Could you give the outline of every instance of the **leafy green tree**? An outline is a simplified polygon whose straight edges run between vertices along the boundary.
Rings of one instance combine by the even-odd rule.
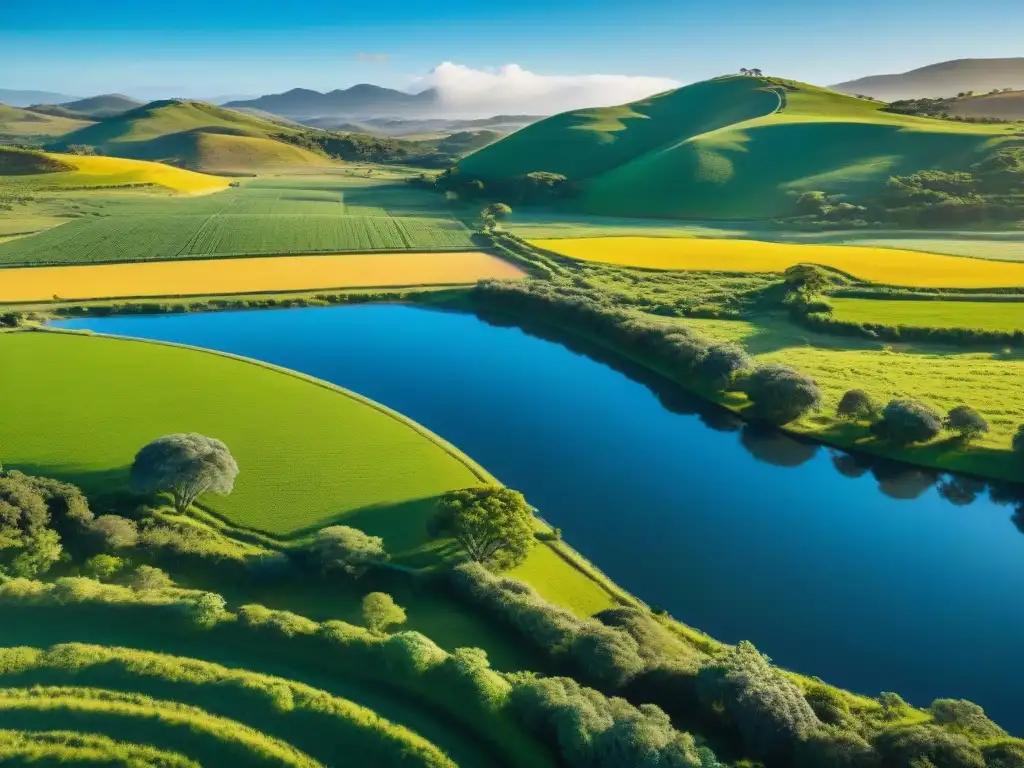
[[[486,207],[483,211],[483,215],[488,216],[496,220],[504,219],[511,215],[512,211],[511,207],[503,203],[495,203]]]
[[[173,495],[175,509],[181,514],[185,513],[198,496],[207,491],[224,495],[230,494],[239,471],[238,465],[225,444],[219,440],[194,433],[182,433],[164,436],[153,441],[141,449],[134,459],[130,477],[133,488],[142,493],[169,492]]]
[[[348,526],[329,526],[318,531],[308,549],[314,561],[322,571],[340,570],[349,575],[357,578],[365,573],[368,568],[375,564],[388,559],[382,538],[368,535],[362,531]]]
[[[128,563],[124,559],[107,554],[98,554],[88,559],[84,564],[84,569],[87,574],[101,581],[110,579],[122,570]]]
[[[139,537],[138,528],[135,522],[126,518],[116,515],[103,515],[95,519],[91,526],[91,530],[103,543],[105,547],[113,549],[132,547],[137,543]]]
[[[406,623],[407,618],[404,609],[395,603],[391,595],[381,592],[371,592],[364,597],[362,603],[362,613],[365,626],[376,634],[385,634],[390,626]]]
[[[472,559],[493,570],[507,570],[523,562],[535,540],[533,533],[533,511],[521,493],[500,486],[485,486],[448,492],[440,501],[431,526],[434,533],[452,535]]]
[[[898,445],[906,445],[919,442],[925,442],[938,436],[942,430],[942,417],[925,404],[909,399],[897,399],[889,402],[883,410],[881,419],[872,426],[872,431],[877,435]]]
[[[957,433],[964,442],[974,440],[989,431],[989,426],[987,422],[979,413],[969,406],[960,404],[949,411],[943,423],[946,429]]]
[[[222,596],[214,593],[204,592],[186,604],[189,618],[199,627],[210,628],[214,626],[227,616],[226,602]]]
[[[59,535],[49,527],[51,514],[45,498],[29,477],[19,472],[9,472],[0,476],[0,572],[19,577],[33,577],[46,572],[60,558],[62,551]]]

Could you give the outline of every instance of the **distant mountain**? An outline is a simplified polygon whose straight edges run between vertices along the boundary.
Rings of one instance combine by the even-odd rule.
[[[403,137],[427,134],[451,134],[465,131],[488,130],[504,134],[510,133],[543,119],[545,116],[527,115],[499,115],[493,117],[478,119],[410,118],[379,117],[367,118],[361,121],[335,117],[325,117],[305,118],[301,120],[304,125],[334,131],[367,133],[380,136],[395,137]]]
[[[40,114],[30,110],[0,104],[0,143],[40,143],[78,130],[90,125],[92,123],[56,115]]]
[[[987,94],[954,100],[949,109],[949,113],[956,116],[967,117],[982,117],[997,118],[1009,120],[1024,120],[1024,90],[1016,90],[995,94]]]
[[[835,90],[846,93],[863,95],[887,101],[920,98],[950,97],[968,91],[984,93],[997,89],[1012,88],[1016,90],[1024,89],[1024,58],[1002,58],[998,59],[963,59],[938,63],[900,74],[879,75],[857,79],[831,86]]]
[[[25,90],[10,90],[0,89],[0,103],[6,104],[13,107],[25,107],[35,104],[57,104],[74,100],[80,97],[50,92]]]
[[[292,119],[326,117],[340,117],[354,119],[373,117],[405,117],[437,115],[441,112],[439,94],[433,89],[414,94],[368,84],[359,84],[343,90],[336,90],[326,93],[300,88],[296,88],[281,94],[268,95],[255,99],[229,102],[223,106],[239,109],[243,108],[260,110]]]
[[[50,104],[37,104],[30,107],[31,111],[39,113],[75,119],[88,120],[102,119],[119,115],[143,105],[143,103],[132,98],[118,94],[107,94],[54,105]]]

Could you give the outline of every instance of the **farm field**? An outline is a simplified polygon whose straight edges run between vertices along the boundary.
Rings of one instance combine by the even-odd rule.
[[[60,300],[254,293],[343,288],[465,284],[486,278],[520,278],[524,273],[519,268],[487,253],[458,251],[449,253],[415,253],[357,254],[176,261],[78,266],[21,268],[4,270],[0,282],[0,302],[38,302],[57,296]]]
[[[229,183],[228,179],[177,168],[159,163],[111,157],[70,155],[47,153],[46,157],[74,167],[74,170],[50,173],[0,177],[0,189],[6,187],[14,191],[59,190],[101,188],[135,185],[150,185],[185,194],[205,194],[226,189]]]
[[[899,325],[934,328],[961,328],[1011,332],[1024,329],[1024,302],[925,300],[921,301],[879,300],[834,297],[829,299],[834,308],[834,317],[839,320],[861,323],[875,323],[893,326]]]
[[[448,490],[478,484],[480,472],[470,461],[404,420],[344,392],[262,366],[214,354],[156,344],[64,334],[18,333],[0,335],[0,355],[7,369],[39,370],[40,376],[4,377],[0,387],[4,401],[25,403],[25,409],[0,417],[0,440],[5,446],[4,465],[73,480],[86,488],[108,492],[126,487],[127,470],[137,450],[154,438],[167,433],[195,431],[223,439],[230,447],[242,469],[232,495],[203,497],[200,504],[237,525],[256,528],[278,536],[291,536],[306,528],[342,520],[384,537],[387,547],[399,556],[423,545],[423,521],[432,498]]]
[[[572,258],[594,262],[647,269],[740,272],[782,272],[789,267],[801,263],[815,263],[833,268],[862,280],[884,284],[923,287],[948,287],[971,288],[1024,286],[1024,265],[892,249],[851,246],[775,243],[747,240],[729,240],[627,237],[603,238],[531,240],[534,245]]]
[[[450,208],[440,196],[411,188],[399,180],[312,175],[297,177],[269,177],[240,182],[241,186],[206,196],[172,196],[146,191],[100,190],[85,192],[35,193],[39,200],[0,213],[0,231],[19,233],[53,227],[0,245],[0,265],[18,266],[179,259],[198,257],[377,251],[471,250],[479,247],[469,229],[452,216]],[[204,180],[216,178],[141,162]],[[224,187],[228,180],[217,180]]]

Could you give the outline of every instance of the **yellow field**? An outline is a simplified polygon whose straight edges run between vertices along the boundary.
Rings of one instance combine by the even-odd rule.
[[[483,252],[359,254],[198,260],[82,266],[0,269],[0,302],[35,302],[62,299],[84,299],[204,295],[242,293],[279,292],[356,287],[432,285],[469,283],[486,278],[519,278],[524,274],[519,268]]]
[[[635,237],[600,237],[576,239],[540,239],[531,241],[534,245],[577,259],[633,267],[668,270],[759,272],[781,272],[797,263],[814,263],[832,267],[862,280],[886,284],[926,287],[975,288],[1024,286],[1024,264],[991,261],[893,249],[852,246],[774,243],[748,240]]]
[[[140,183],[149,183],[165,187],[180,193],[199,194],[223,190],[230,184],[228,179],[181,169],[160,163],[111,157],[52,154],[53,158],[77,167],[76,171],[61,175],[64,179],[53,178],[56,182],[70,185],[79,180],[83,186],[95,186]]]

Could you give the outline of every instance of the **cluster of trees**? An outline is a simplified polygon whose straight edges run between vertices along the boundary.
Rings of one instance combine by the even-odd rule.
[[[473,200],[481,199],[506,200],[519,204],[547,204],[558,200],[575,196],[581,191],[579,183],[570,181],[562,174],[543,171],[536,171],[511,178],[484,180],[465,176],[455,165],[438,176],[434,183],[435,188],[445,192],[450,199]]]
[[[455,568],[450,577],[455,592],[500,619],[574,678],[574,682],[557,678],[514,684],[512,699],[530,723],[579,757],[582,765],[603,765],[605,729],[611,727],[630,734],[629,743],[662,745],[664,763],[638,761],[613,765],[715,765],[686,761],[714,759],[693,750],[685,734],[661,733],[664,712],[680,722],[694,723],[702,733],[730,746],[737,757],[754,758],[769,766],[877,768],[881,766],[931,766],[947,768],[1024,767],[1024,751],[970,702],[938,700],[932,705],[933,724],[912,724],[911,709],[894,693],[881,694],[873,708],[854,710],[846,694],[820,683],[797,684],[746,641],[725,651],[708,648],[708,655],[695,655],[692,645],[681,651],[681,642],[647,610],[640,607],[623,607],[601,612],[593,619],[581,619],[543,600],[531,587],[513,579],[497,577],[474,563]],[[639,721],[634,713],[614,714],[626,704],[588,690],[585,685],[641,703],[638,712],[649,716]],[[605,653],[580,652],[587,647],[604,647]],[[613,726],[606,712],[623,723]]]
[[[959,92],[956,97],[936,98],[922,98],[898,100],[892,102],[882,109],[890,112],[973,123],[1005,123],[1014,121],[995,117],[965,117],[951,114],[951,110],[958,100],[971,98],[976,95],[974,91]],[[1012,88],[992,89],[987,95],[992,95],[1004,92],[1013,92]]]
[[[482,281],[475,290],[477,294],[492,304],[527,312],[533,316],[543,316],[591,331],[630,350],[641,352],[675,379],[705,391],[720,392],[731,390],[744,392],[752,403],[751,414],[775,425],[788,423],[819,407],[823,396],[813,380],[793,368],[777,364],[757,367],[740,345],[714,341],[685,327],[667,325],[637,318],[607,301],[603,302],[569,284],[552,281],[527,280],[515,283],[499,281]]]
[[[752,69],[742,68],[739,71],[740,75],[746,76],[759,77],[763,76],[762,70],[756,68]]]
[[[274,138],[329,157],[349,162],[360,162],[386,164],[402,164],[435,169],[448,168],[467,154],[495,141],[501,136],[493,131],[472,131],[460,132],[437,140],[421,141],[377,136],[363,133],[340,132],[309,129],[305,131],[275,134]]]

